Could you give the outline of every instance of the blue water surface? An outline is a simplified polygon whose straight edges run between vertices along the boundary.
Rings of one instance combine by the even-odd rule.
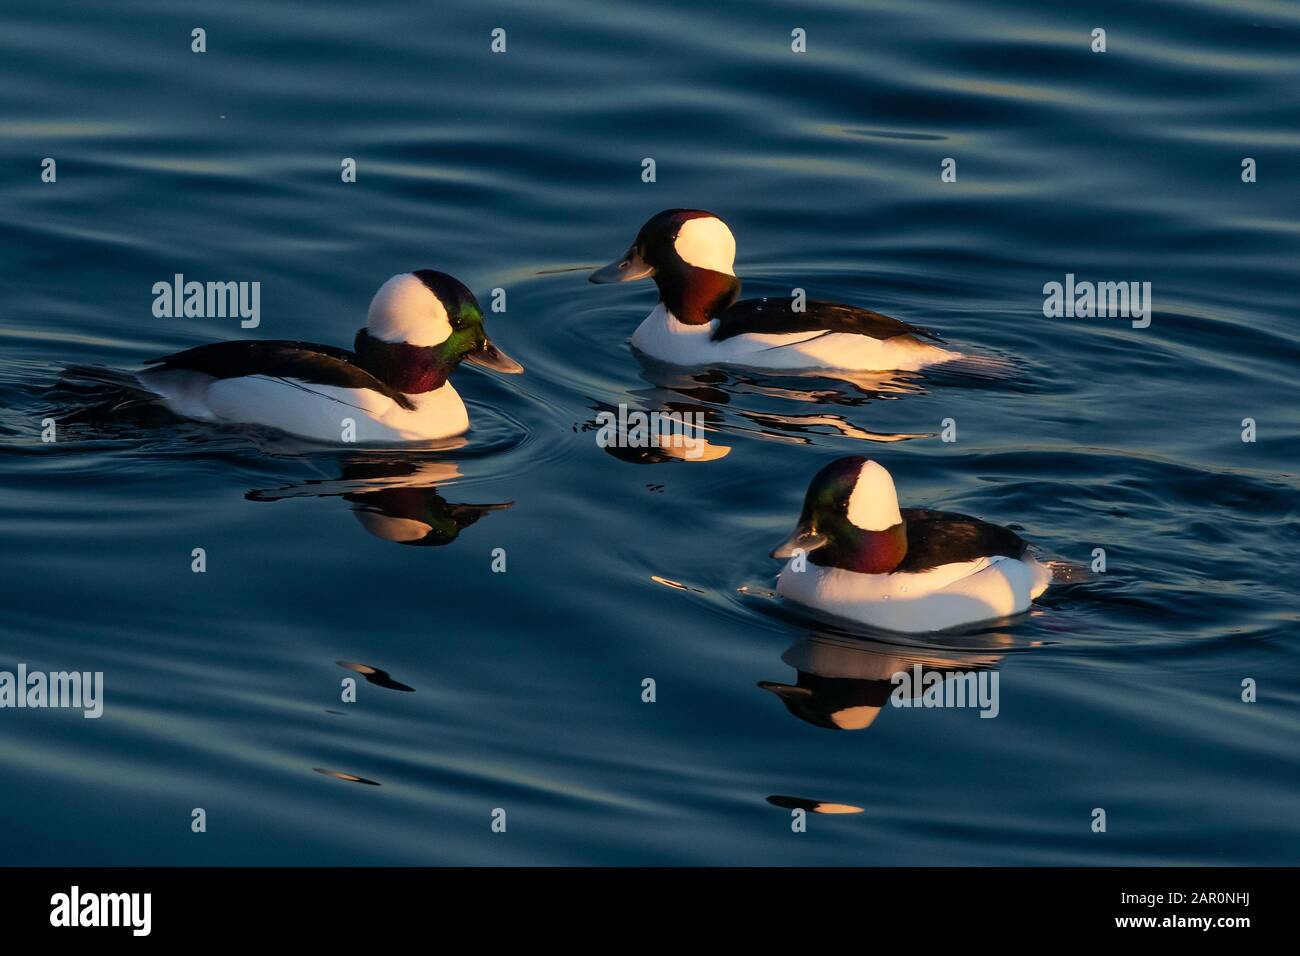
[[[617,3],[75,3],[7,4],[0,39],[0,669],[103,671],[106,711],[0,710],[1,864],[1225,864],[1300,863],[1300,651],[1296,623],[1300,194],[1300,5],[1283,2],[1019,2]],[[521,379],[458,371],[475,428],[458,448],[307,450],[269,434],[180,422],[142,408],[106,415],[76,368],[137,369],[147,358],[210,341],[251,336],[349,344],[379,283],[421,266],[452,272],[488,302],[495,287],[508,297],[487,328],[528,370]],[[809,619],[767,596],[778,566],[766,553],[792,530],[808,480],[828,460],[868,454],[893,472],[904,506],[944,507],[1012,526],[1070,572],[1019,619],[930,639],[859,633]],[[1000,375],[944,371],[866,381],[643,365],[627,341],[655,298],[649,283],[593,288],[584,273],[621,253],[648,215],[673,206],[710,208],[732,225],[745,292],[850,301],[920,324],[1001,365]],[[596,414],[623,405],[704,413],[717,454],[699,462],[599,448]],[[888,675],[913,664],[998,674],[1000,713],[891,707]],[[261,282],[262,323],[154,317],[151,287],[174,276]],[[1042,288],[1066,278],[1152,283],[1153,319],[1044,317]],[[432,546],[403,546],[375,532],[411,515],[440,522]],[[860,730],[831,730],[814,719],[819,706],[855,706]],[[343,661],[383,670],[342,703]],[[822,803],[863,812],[809,815],[806,833],[793,833],[791,807]],[[81,412],[42,443],[42,420]],[[206,29],[207,53],[191,52],[192,28]],[[41,182],[43,158],[57,160],[57,182]]]

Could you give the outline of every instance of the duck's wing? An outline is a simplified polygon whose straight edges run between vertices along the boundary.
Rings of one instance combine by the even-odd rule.
[[[306,383],[374,391],[392,400],[401,407],[409,410],[414,406],[404,395],[354,363],[355,355],[348,350],[319,344],[284,340],[249,340],[211,343],[150,360],[146,364],[160,370],[187,370],[223,379],[247,376],[261,376],[294,380]]]
[[[907,335],[941,341],[938,335],[930,331],[870,310],[836,303],[811,300],[805,302],[803,310],[794,310],[795,299],[785,298],[742,299],[714,317],[718,323],[711,337],[714,342],[745,334],[792,334],[812,332],[858,334],[881,340]]]
[[[1020,559],[1025,553],[1029,544],[1009,529],[961,514],[923,509],[903,509],[901,513],[905,522],[908,549],[904,559],[894,572],[917,572],[948,564],[967,562],[998,555]]]

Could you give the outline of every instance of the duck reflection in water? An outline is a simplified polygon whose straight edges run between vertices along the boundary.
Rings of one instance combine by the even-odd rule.
[[[822,405],[863,406],[874,400],[892,400],[906,395],[926,393],[925,376],[917,372],[846,372],[822,369],[770,371],[735,367],[717,367],[690,369],[663,363],[640,356],[641,378],[654,386],[715,401],[728,402],[730,396],[747,394]]]
[[[461,477],[456,463],[444,461],[421,461],[404,458],[360,457],[344,460],[339,479],[316,479],[275,489],[249,491],[244,497],[254,501],[273,501],[289,498],[338,498],[351,504],[353,514],[368,533],[380,539],[406,545],[435,547],[449,544],[457,539],[462,530],[478,521],[487,513],[513,507],[513,502],[478,504],[448,502],[438,492],[436,487]]]
[[[929,436],[925,433],[894,433],[869,431],[828,410],[792,415],[787,406],[792,402],[824,406],[859,407],[877,400],[894,400],[909,394],[923,394],[926,390],[917,380],[917,373],[857,373],[851,389],[839,388],[822,374],[786,372],[775,378],[733,369],[689,370],[642,360],[642,378],[654,388],[636,391],[645,403],[658,402],[667,407],[706,409],[717,427],[723,427],[728,411],[738,420],[730,427],[789,442],[809,444],[808,434],[833,434],[861,440],[887,443]]]
[[[593,403],[594,418],[582,426],[583,430],[594,432],[598,447],[614,457],[633,464],[654,464],[666,462],[695,462],[716,460],[728,456],[732,447],[710,442],[706,435],[717,430],[723,418],[714,410],[699,403],[675,401],[656,404],[650,403],[616,406],[605,403]]]
[[[919,699],[924,689],[914,678],[918,671],[935,683],[996,667],[1004,656],[997,649],[947,650],[908,647],[857,638],[815,634],[791,646],[781,658],[798,672],[795,684],[761,681],[757,686],[776,695],[792,715],[815,726],[833,730],[864,730],[873,724],[883,708],[891,706],[890,699],[898,690],[912,700]],[[997,633],[992,637],[996,645],[1011,646],[1011,636]],[[895,683],[895,674],[906,674],[908,681]]]

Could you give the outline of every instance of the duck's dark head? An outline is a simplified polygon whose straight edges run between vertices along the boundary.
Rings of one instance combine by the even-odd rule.
[[[406,394],[418,394],[440,388],[462,360],[504,373],[522,373],[522,366],[499,350],[486,335],[482,311],[471,291],[450,275],[432,270],[420,270],[394,276],[382,285],[370,304],[366,328],[358,331],[355,348],[358,364],[387,384]]]
[[[736,244],[732,233],[721,219],[706,210],[670,209],[657,214],[644,224],[627,252],[609,265],[591,274],[592,283],[614,283],[652,277],[659,289],[661,300],[678,321],[688,324],[703,324],[736,301],[741,285],[733,272]]]
[[[803,510],[794,534],[771,553],[774,558],[792,558],[801,550],[812,564],[867,573],[887,573],[895,569],[907,554],[907,537],[892,478],[882,466],[861,456],[840,458],[824,467],[812,480],[806,494]]]

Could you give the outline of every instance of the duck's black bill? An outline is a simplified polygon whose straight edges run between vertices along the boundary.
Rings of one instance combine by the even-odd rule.
[[[500,350],[490,341],[486,341],[482,347],[465,355],[465,360],[475,365],[506,374],[522,374],[524,370],[523,366]]]
[[[643,260],[634,245],[618,260],[592,273],[589,277],[590,282],[598,284],[614,283],[632,281],[652,276],[655,270]]]
[[[801,551],[805,554],[829,544],[829,538],[815,532],[798,529],[792,536],[772,551],[770,556],[774,558],[786,559],[794,557],[797,552]]]
[[[774,694],[784,700],[800,698],[811,698],[813,694],[812,689],[767,681],[759,681],[756,686]]]

